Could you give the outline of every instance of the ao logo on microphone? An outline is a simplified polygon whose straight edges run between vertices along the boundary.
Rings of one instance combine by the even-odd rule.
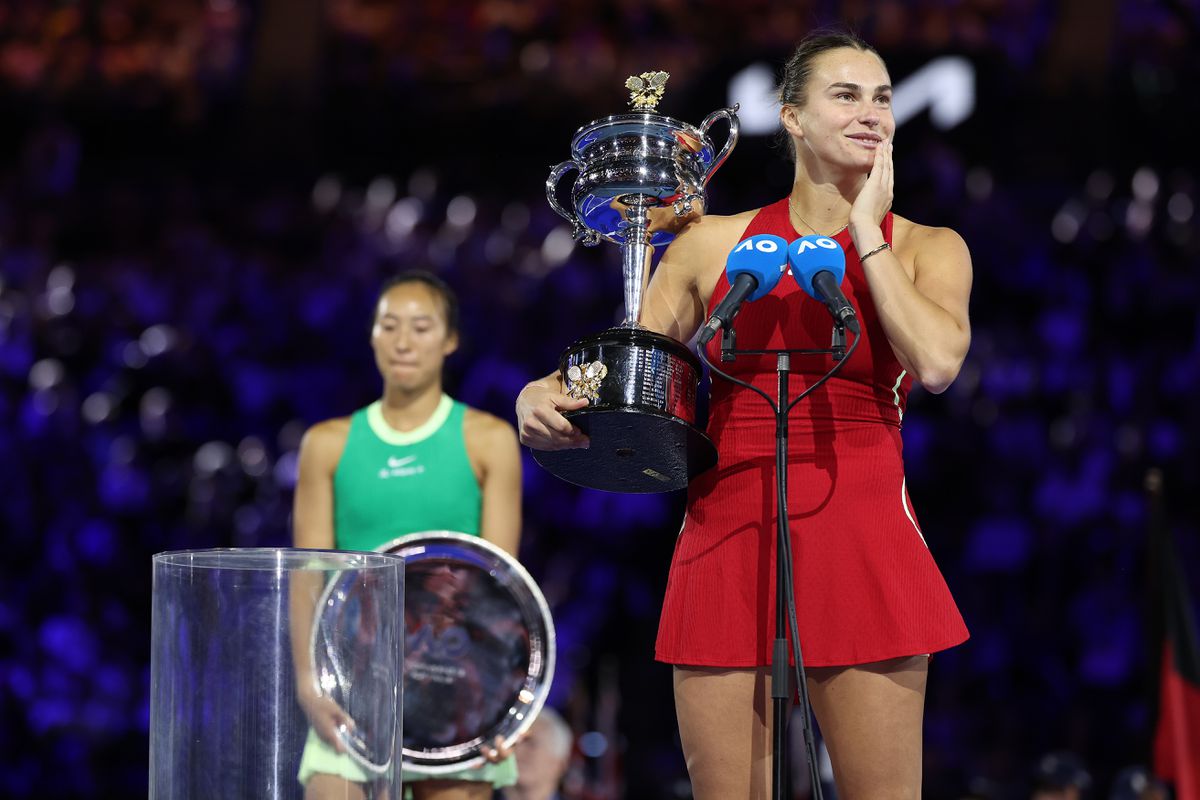
[[[803,237],[799,242],[796,251],[797,254],[805,252],[809,250],[815,250],[819,247],[823,249],[832,250],[839,249],[839,245],[833,240],[827,237]]]
[[[779,244],[776,240],[777,237],[769,238],[750,237],[741,242],[732,252],[737,253],[744,252],[750,250],[768,254],[779,252],[780,248]]]
[[[815,251],[819,249],[832,250],[838,250],[840,247],[837,242],[828,237],[818,236],[807,236],[797,240],[793,244],[794,251],[791,255],[796,256],[809,251]],[[787,274],[792,275],[794,274],[789,264]]]

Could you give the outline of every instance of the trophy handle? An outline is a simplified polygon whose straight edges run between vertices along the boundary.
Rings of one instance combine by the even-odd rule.
[[[578,165],[571,159],[552,167],[546,182],[546,194],[549,204],[555,212],[571,223],[573,238],[585,246],[594,246],[600,242],[600,236],[585,226],[576,215],[565,209],[557,199],[557,186],[563,175],[572,170],[578,170]]]
[[[740,123],[736,113],[741,105],[735,103],[732,107],[718,110],[708,115],[701,124],[700,131],[706,135],[712,125],[720,119],[727,119],[729,123],[729,134],[725,144],[716,157],[704,176],[704,185],[725,161],[736,144],[739,137]]]

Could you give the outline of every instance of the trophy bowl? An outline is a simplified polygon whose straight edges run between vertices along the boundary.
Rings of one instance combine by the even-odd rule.
[[[705,186],[738,141],[737,106],[712,112],[698,127],[654,112],[668,76],[664,71],[632,76],[626,83],[636,112],[606,117],[582,126],[571,140],[572,159],[552,167],[545,188],[551,207],[571,223],[574,237],[587,247],[605,240],[620,245],[626,316],[619,326],[570,344],[560,359],[561,380],[570,396],[589,398],[590,406],[564,415],[591,437],[589,449],[534,452],[535,461],[556,476],[585,487],[621,492],[661,492],[684,488],[691,477],[716,463],[715,447],[695,425],[695,398],[701,374],[699,359],[682,343],[644,328],[639,322],[654,247],[668,244],[685,226],[705,212]],[[570,190],[570,211],[558,199],[558,186],[564,175],[573,170],[579,174]],[[708,136],[712,126],[723,118],[730,125],[726,142],[719,150]]]
[[[664,208],[666,213],[647,212],[652,221],[646,243],[654,247],[668,244],[686,223],[703,212],[705,183],[724,161],[737,138],[735,129],[719,153],[706,133],[715,121],[725,118],[736,126],[733,108],[715,111],[699,128],[656,113],[614,115],[595,121],[579,129],[571,142],[572,159],[553,167],[548,182],[548,198],[555,211],[571,222],[578,238],[584,238],[584,244],[594,244],[600,239],[624,245],[637,225],[628,218],[628,207]],[[579,173],[570,193],[573,214],[568,213],[557,200],[557,186],[563,175],[573,170]]]
[[[564,415],[592,439],[589,448],[534,452],[535,461],[558,477],[584,487],[627,493],[650,493],[685,488],[690,477],[716,464],[717,452],[708,437],[695,426],[695,400],[701,372],[699,360],[687,347],[672,338],[643,329],[617,327],[575,342],[561,355],[560,366],[570,396],[589,398],[589,406]]]

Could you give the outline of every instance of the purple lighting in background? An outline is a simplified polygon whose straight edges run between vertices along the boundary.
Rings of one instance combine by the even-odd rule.
[[[66,667],[76,673],[82,673],[90,669],[95,661],[98,649],[94,634],[81,619],[60,616],[51,618],[43,622],[40,630],[39,643],[44,653],[49,659]]]
[[[1006,572],[1015,573],[1027,567],[1032,551],[1034,534],[1028,522],[1022,518],[1009,518],[981,519],[969,534],[964,557],[964,568],[974,572]]]

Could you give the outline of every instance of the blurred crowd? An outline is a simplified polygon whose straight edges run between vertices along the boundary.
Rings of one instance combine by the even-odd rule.
[[[1145,758],[1154,714],[1145,619],[1145,471],[1159,467],[1186,565],[1200,565],[1200,542],[1188,502],[1199,488],[1200,286],[1196,163],[1172,98],[1199,71],[1193,18],[1145,3],[1090,4],[1086,42],[1065,36],[1082,4],[977,1],[898,3],[585,3],[170,0],[19,1],[0,4],[0,446],[0,531],[0,796],[141,796],[146,780],[150,554],[169,549],[287,544],[298,437],[309,423],[365,405],[379,391],[366,340],[372,299],[384,277],[412,265],[437,270],[462,295],[464,345],[450,362],[447,385],[458,398],[510,420],[519,387],[549,369],[567,343],[612,324],[621,305],[615,248],[579,249],[542,195],[546,166],[567,157],[571,131],[590,119],[622,110],[624,76],[657,67],[673,72],[666,112],[695,121],[723,103],[729,73],[756,59],[779,61],[815,21],[852,20],[891,60],[894,75],[947,51],[977,58],[980,96],[973,119],[947,132],[918,117],[898,132],[897,213],[962,232],[974,257],[973,346],[958,382],[942,397],[914,392],[904,423],[908,487],[930,543],[973,633],[970,642],[933,660],[927,711],[927,797],[1017,798],[1039,789],[1046,754],[1065,753],[1088,778],[1076,797],[1109,797]],[[670,699],[670,669],[651,662],[655,623],[683,498],[609,495],[563,485],[526,459],[523,560],[542,587],[557,622],[561,667],[550,698],[574,734],[563,797],[688,797]],[[714,212],[759,206],[786,192],[790,167],[769,138],[745,138],[709,187]]]
[[[293,72],[322,87],[380,86],[454,88],[453,101],[489,105],[523,101],[532,83],[545,98],[606,99],[613,82],[645,70],[644,57],[652,52],[656,67],[675,74],[677,87],[706,79],[711,69],[732,54],[785,52],[817,23],[848,22],[889,54],[951,52],[997,57],[1010,65],[1032,70],[1048,57],[1081,76],[1112,55],[1135,55],[1166,64],[1185,58],[1197,24],[1185,5],[1117,2],[1059,5],[1029,0],[925,0],[870,3],[860,0],[777,2],[758,0],[732,5],[714,0],[654,0],[597,5],[579,0],[480,0],[446,3],[395,3],[382,0],[15,0],[0,7],[0,80],[11,90],[56,98],[101,92],[101,102],[142,105],[168,101],[186,118],[193,118],[216,97],[235,89],[254,72]],[[1067,35],[1081,25],[1089,35]]]

